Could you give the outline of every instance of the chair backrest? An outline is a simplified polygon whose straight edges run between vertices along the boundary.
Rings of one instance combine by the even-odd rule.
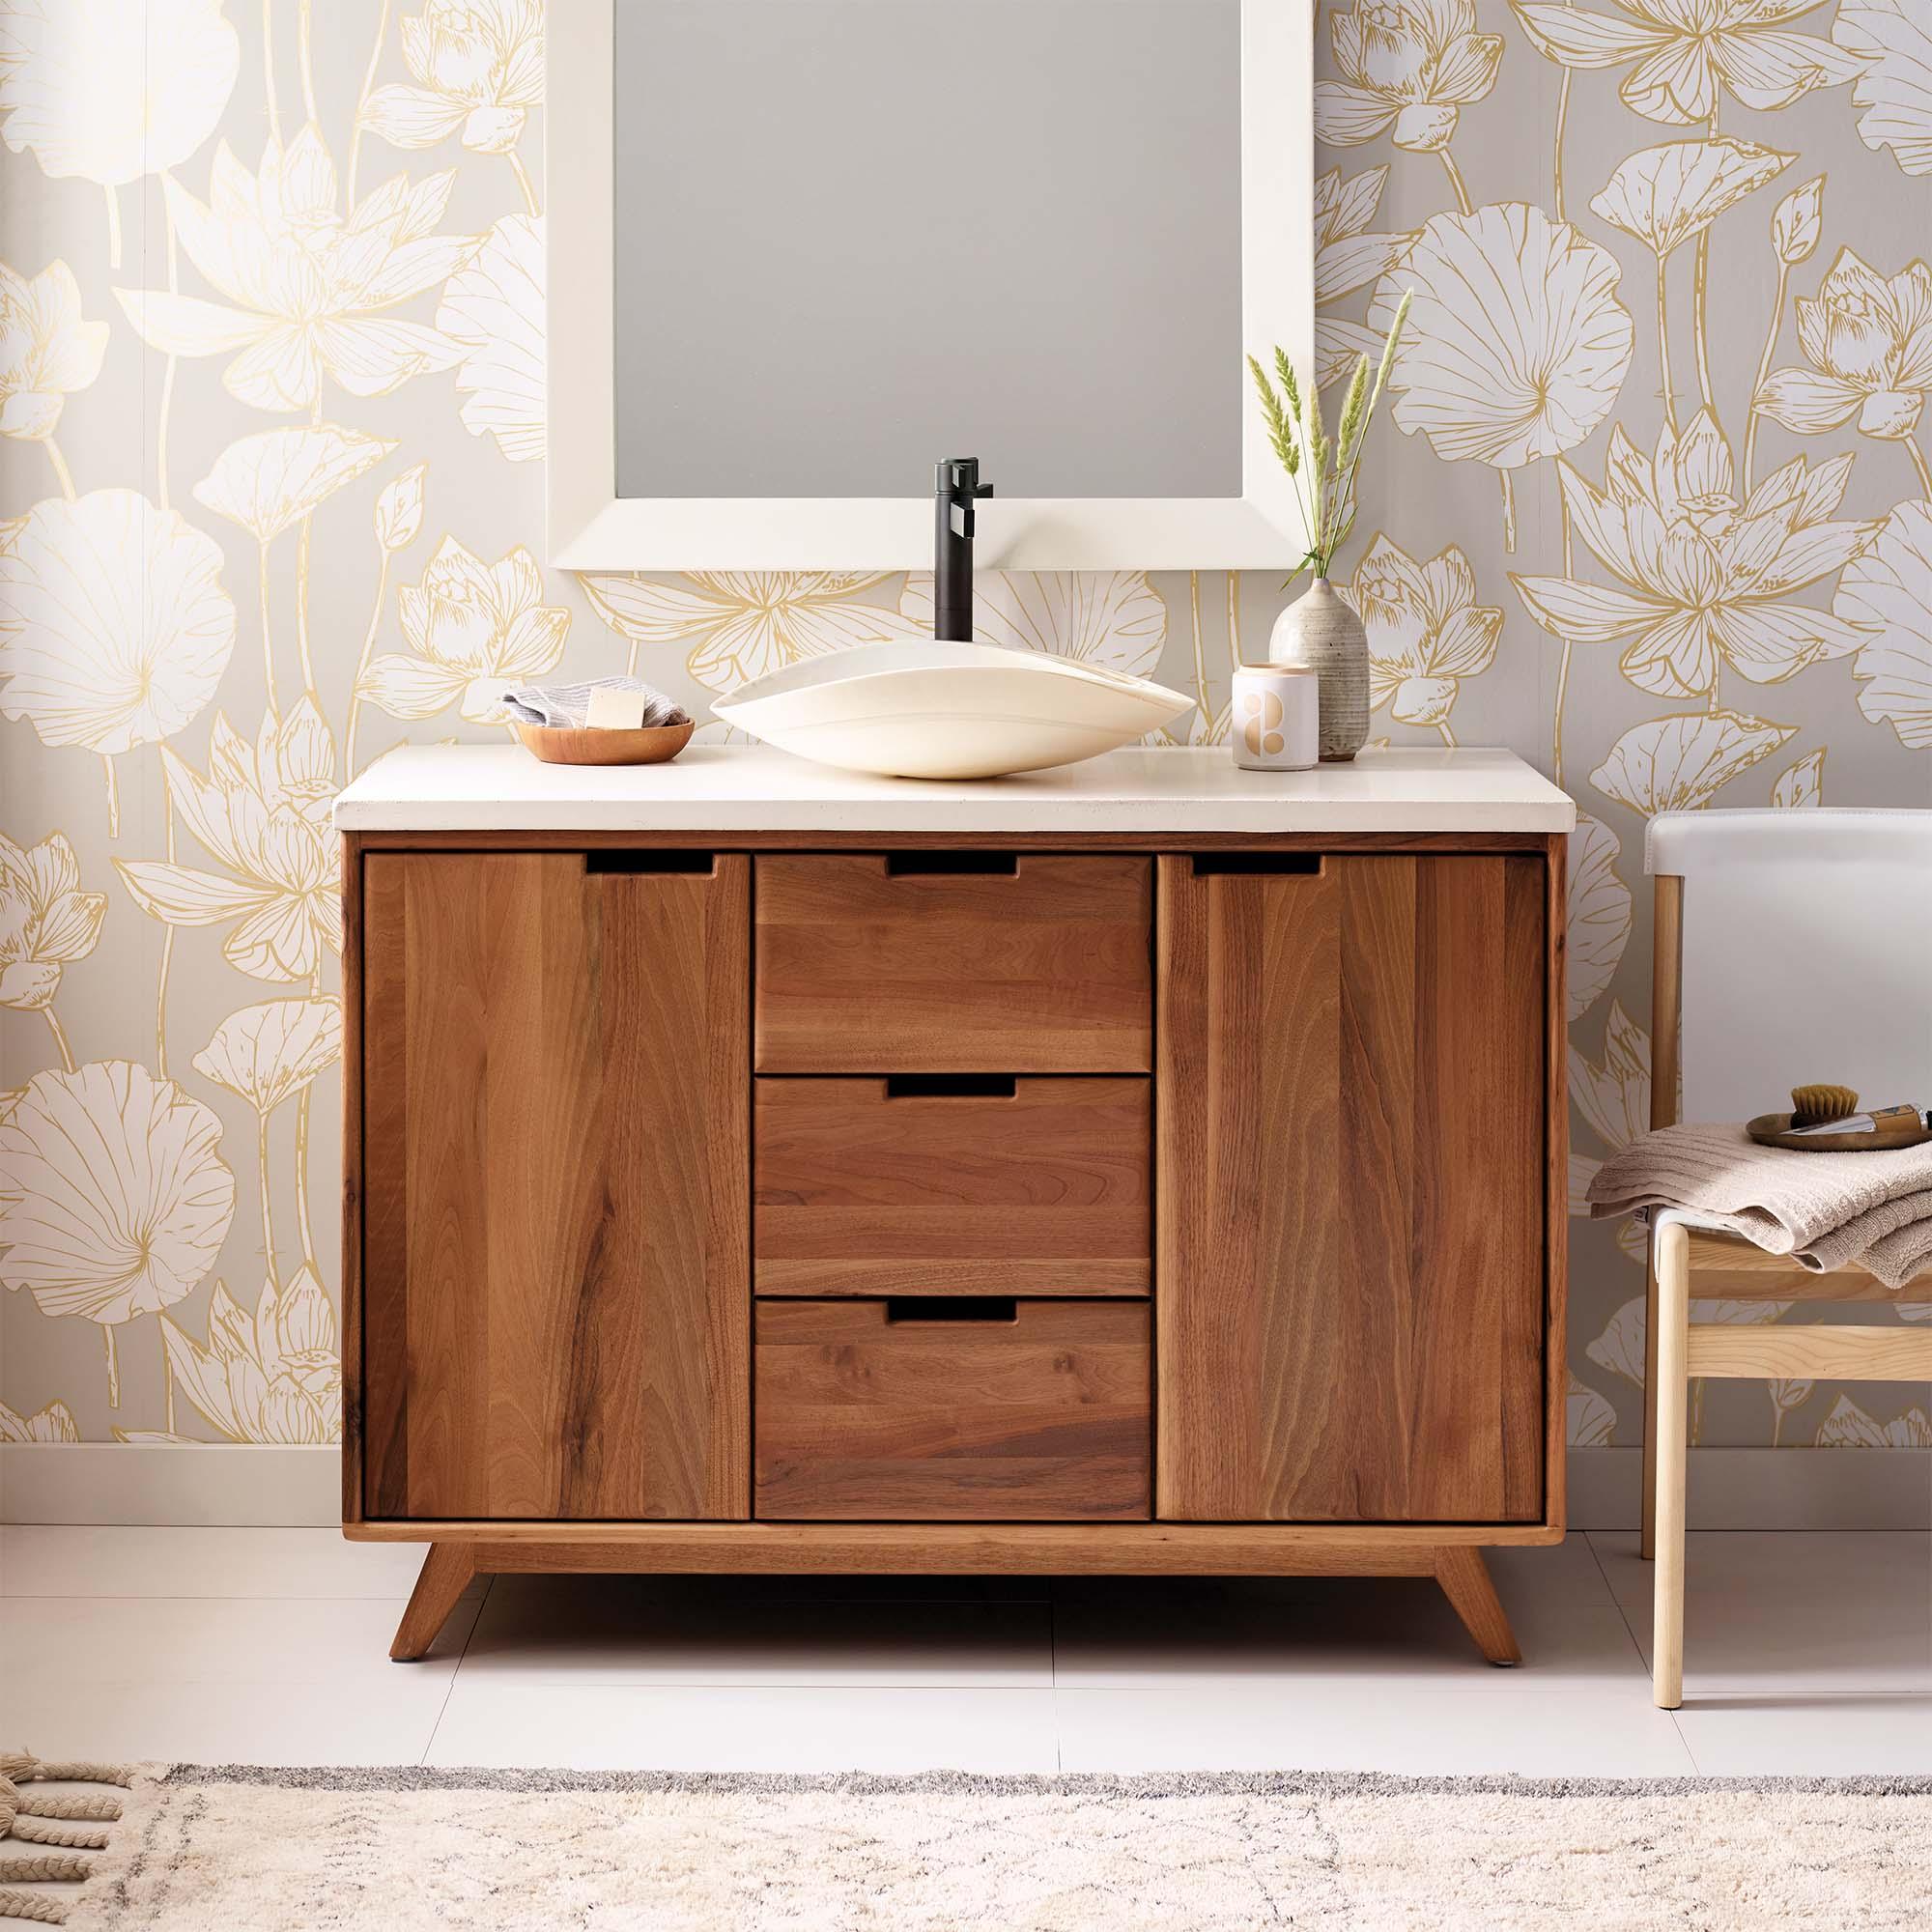
[[[1932,1108],[1932,810],[1772,809],[1663,813],[1649,821],[1645,868],[1658,878],[1657,987],[1662,1030],[1667,1023],[1673,899],[1681,898],[1682,1119],[1694,1122],[1742,1120],[1785,1108],[1792,1085],[1816,1081],[1852,1085],[1868,1106],[1906,1102]],[[1670,1076],[1669,1041],[1654,1041],[1654,1067],[1661,1083]],[[1653,1123],[1677,1119],[1661,1089],[1653,1095]]]

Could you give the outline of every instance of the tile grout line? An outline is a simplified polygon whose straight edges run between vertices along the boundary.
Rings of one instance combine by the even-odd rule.
[[[1641,1644],[1632,1624],[1626,1606],[1617,1596],[1615,1587],[1604,1567],[1602,1555],[1597,1547],[1594,1533],[1585,1531],[1585,1540],[1609,1596],[1626,1629],[1647,1683],[1652,1680],[1652,1674],[1645,1661]],[[1669,1711],[1663,1714],[1668,1717],[1682,1747],[1690,1764],[1692,1776],[1704,1776],[1700,1763],[1682,1723],[1680,1711]]]
[[[489,1599],[498,1578],[493,1574],[486,1580],[475,1615],[467,1631],[462,1648],[449,1677],[448,1684],[417,1763],[421,1767],[428,1768],[430,1757],[463,1666],[476,1633],[482,1622]]]

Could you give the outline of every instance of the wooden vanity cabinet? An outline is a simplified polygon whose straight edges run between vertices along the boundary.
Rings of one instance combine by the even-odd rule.
[[[370,1519],[588,1520],[744,1519],[750,1514],[748,1160],[750,861],[741,854],[530,852],[370,853],[361,861],[361,1359],[349,1373],[353,1429],[360,1423],[363,1513]]]
[[[434,1542],[393,1655],[419,1656],[474,1573],[516,1570],[1433,1576],[1492,1661],[1517,1657],[1479,1548],[1562,1537],[1562,834],[1022,837],[1016,850],[978,852],[959,837],[578,836],[530,829],[507,838],[390,832],[346,839],[345,1521],[351,1536]]]

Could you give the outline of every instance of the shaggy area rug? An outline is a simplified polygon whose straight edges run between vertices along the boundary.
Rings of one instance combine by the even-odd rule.
[[[69,1932],[311,1932],[329,1927],[617,1932],[926,1932],[926,1927],[996,1932],[1251,1932],[1266,1926],[1496,1932],[1496,1928],[1832,1928],[1873,1932],[1932,1924],[1932,1779],[1611,1781],[1410,1778],[1344,1775],[1008,1777],[808,1777],[178,1766],[134,1776],[120,1819],[82,1885],[17,1888],[65,1913]]]

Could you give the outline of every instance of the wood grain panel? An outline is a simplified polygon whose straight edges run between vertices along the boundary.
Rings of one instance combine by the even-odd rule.
[[[1160,1521],[1032,1523],[635,1522],[578,1526],[551,1521],[456,1520],[436,1523],[435,1540],[480,1543],[479,1573],[517,1567],[504,1559],[517,1550],[529,1568],[861,1574],[979,1574],[1001,1571],[1086,1574],[1378,1574],[1434,1575],[1438,1548],[1460,1547],[1551,1547],[1564,1541],[1564,1531],[1545,1524],[1211,1524]],[[421,1525],[368,1520],[345,1531],[349,1541],[368,1543],[422,1543]]]
[[[993,1322],[891,1321],[886,1302],[770,1300],[758,1303],[756,1318],[756,1513],[760,1518],[871,1520],[1130,1520],[1149,1515],[1150,1310],[1144,1302],[1017,1301],[1011,1321]]]
[[[1032,1077],[1015,1080],[1011,1094],[889,1094],[886,1079],[760,1079],[755,1083],[753,1286],[758,1294],[1145,1294],[1151,1274],[1151,1095],[1145,1078]]]
[[[1543,1503],[1545,871],[1538,859],[1329,856],[1319,876],[1198,874],[1185,857],[1160,860],[1157,1278],[1160,1300],[1158,1509],[1162,1517],[1201,1520],[1505,1521],[1534,1519]]]
[[[1689,1377],[1765,1378],[1825,1378],[1877,1381],[1932,1379],[1932,1333],[1902,1326],[1882,1327],[1810,1323],[1744,1324],[1692,1322],[1689,1329],[1687,1366]]]
[[[1543,1339],[1545,1447],[1543,1520],[1560,1527],[1567,1520],[1568,1345],[1568,1199],[1570,1152],[1567,962],[1568,835],[1549,835],[1545,855],[1544,982],[1544,1227],[1545,1329]]]
[[[883,855],[820,854],[757,858],[755,1065],[761,1073],[985,1072],[1000,1073],[1146,1072],[1151,1065],[1151,861],[1144,856],[1083,855],[1019,856],[1010,874],[892,873]]]
[[[713,874],[586,873],[581,854],[368,855],[364,862],[364,1250],[362,1395],[366,1415],[365,1503],[372,1518],[743,1518],[749,1511],[749,1232],[743,1200],[749,1169],[749,861],[721,855]]]
[[[360,1365],[362,1353],[362,1117],[363,896],[359,841],[352,835],[339,840],[342,900],[342,959],[341,1003],[343,1037],[339,1073],[342,1127],[341,1252],[341,1354],[344,1365],[340,1486],[344,1528],[359,1523],[365,1514],[363,1469],[363,1393],[359,1375],[348,1371],[347,1364]]]

